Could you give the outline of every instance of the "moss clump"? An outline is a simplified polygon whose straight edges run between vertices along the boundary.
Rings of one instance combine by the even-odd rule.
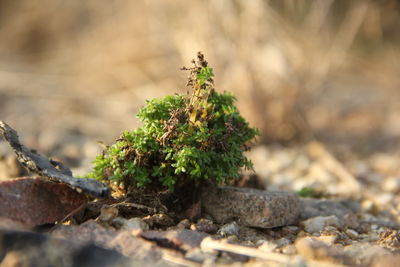
[[[207,64],[203,55],[199,53],[197,62],[193,61],[194,67],[182,69],[190,71],[188,86],[194,89],[192,95],[176,95],[147,101],[145,106],[140,111],[137,117],[143,122],[143,126],[133,131],[125,131],[116,143],[106,148],[101,155],[97,156],[94,162],[94,168],[88,177],[103,180],[108,180],[129,186],[149,188],[160,190],[168,189],[172,191],[177,187],[182,187],[187,184],[218,183],[224,183],[239,177],[239,170],[243,167],[248,169],[252,168],[252,164],[245,156],[243,152],[248,149],[247,143],[253,139],[258,133],[256,129],[250,127],[234,105],[235,97],[229,93],[220,94],[214,91],[213,71]]]

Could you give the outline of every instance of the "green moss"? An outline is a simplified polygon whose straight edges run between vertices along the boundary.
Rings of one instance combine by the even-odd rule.
[[[251,128],[240,114],[234,103],[236,99],[231,93],[215,93],[213,81],[213,70],[208,67],[203,55],[199,53],[197,63],[194,62],[194,67],[184,70],[190,70],[190,76],[188,84],[193,88],[193,95],[176,95],[147,101],[137,116],[143,122],[143,126],[133,131],[125,131],[116,143],[106,148],[94,161],[94,168],[88,177],[103,180],[109,180],[125,184],[125,186],[150,187],[161,190],[167,188],[172,192],[175,187],[194,182],[198,184],[207,182],[216,183],[224,183],[239,177],[240,168],[252,169],[252,164],[243,153],[248,148],[247,144],[259,133],[255,128]]]

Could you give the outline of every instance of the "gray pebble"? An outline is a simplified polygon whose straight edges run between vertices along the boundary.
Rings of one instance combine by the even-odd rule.
[[[240,228],[238,224],[234,221],[232,222],[224,225],[218,230],[217,234],[221,235],[222,236],[229,236],[233,235],[238,236],[239,234]]]

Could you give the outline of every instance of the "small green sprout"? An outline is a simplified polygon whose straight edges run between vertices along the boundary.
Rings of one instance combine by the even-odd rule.
[[[252,169],[252,163],[243,153],[248,148],[248,143],[258,135],[258,130],[249,126],[234,104],[236,99],[231,93],[215,93],[213,78],[213,69],[208,67],[203,55],[199,53],[197,62],[193,61],[194,67],[184,69],[190,71],[188,86],[193,88],[193,95],[181,95],[167,96],[161,99],[148,100],[137,116],[143,122],[143,126],[132,131],[125,131],[116,143],[106,148],[101,155],[95,157],[93,170],[88,176],[95,179],[113,181],[126,187],[143,188],[149,188],[160,190],[168,189],[172,191],[178,187],[183,187],[189,184],[201,184],[210,183],[217,184],[226,183],[240,176],[240,168]]]
[[[308,198],[320,198],[324,195],[316,189],[311,187],[304,187],[295,193],[301,197]]]

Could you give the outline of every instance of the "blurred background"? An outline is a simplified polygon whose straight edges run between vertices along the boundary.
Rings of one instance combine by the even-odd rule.
[[[400,2],[395,0],[357,1],[335,0],[253,0],[183,1],[65,0],[0,0],[0,119],[5,121],[17,130],[26,144],[48,155],[66,157],[72,166],[83,159],[91,160],[100,149],[95,142],[99,139],[110,145],[126,129],[133,129],[139,125],[135,115],[146,99],[185,92],[186,76],[179,68],[190,63],[198,51],[203,51],[214,70],[217,90],[235,92],[241,113],[263,133],[258,142],[265,145],[276,144],[285,146],[317,140],[336,150],[343,148],[364,156],[376,151],[398,153],[400,142]]]

